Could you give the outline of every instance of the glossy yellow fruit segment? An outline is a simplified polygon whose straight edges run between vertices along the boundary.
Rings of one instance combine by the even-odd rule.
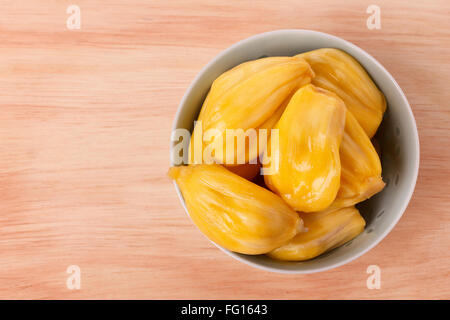
[[[190,151],[190,163],[206,163],[202,153],[204,149],[214,146],[215,150],[211,153],[211,157],[214,162],[230,165],[248,163],[256,159],[262,151],[257,149],[258,133],[254,140],[248,139],[247,130],[263,128],[270,130],[280,115],[277,111],[296,89],[306,84],[310,83],[313,73],[309,65],[304,59],[296,57],[270,57],[243,63],[219,76],[213,83],[209,93],[205,100],[192,135]],[[234,148],[226,149],[227,129],[242,130],[235,135],[236,143]],[[216,131],[203,142],[199,152],[199,141],[204,140],[207,131]],[[239,146],[236,140],[240,139],[247,142]],[[239,158],[244,161],[238,162]]]
[[[305,232],[301,232],[285,245],[280,247],[269,253],[270,257],[280,260],[291,261],[300,261],[312,259],[327,251],[342,245],[359,235],[363,231],[366,223],[355,207],[348,208],[344,208],[334,211],[327,210],[323,212],[313,213],[304,213],[300,214],[304,222]]]
[[[383,115],[386,109],[386,101],[383,93],[379,90],[365,70],[355,59],[346,53],[340,50],[331,48],[324,48],[303,53],[297,56],[306,59],[311,66],[315,74],[312,84],[334,92],[341,98],[370,138],[375,134],[382,120]]]
[[[268,187],[283,198],[293,209],[303,212],[312,212],[324,210],[334,201],[340,185],[341,167],[339,150],[344,130],[346,109],[344,103],[335,94],[312,85],[306,85],[295,93],[274,129],[279,129],[279,142],[274,149],[271,142],[267,151],[273,159],[274,153],[278,152],[279,156],[278,171],[272,174],[265,175],[264,179]],[[264,167],[270,167],[271,163],[264,163]]]
[[[193,221],[208,238],[225,248],[232,251],[252,255],[266,253],[284,244],[292,238],[303,229],[303,223],[298,214],[287,205],[281,198],[269,191],[231,172],[220,165],[197,165],[173,167],[169,169],[169,174],[176,182],[180,189],[190,216]]]
[[[385,185],[382,179],[381,174],[382,169],[379,157],[375,149],[370,140],[351,112],[347,112],[345,128],[340,150],[341,168],[341,176],[340,187],[336,198],[331,207],[336,208],[348,207],[352,205],[356,204],[369,198],[383,189]]]

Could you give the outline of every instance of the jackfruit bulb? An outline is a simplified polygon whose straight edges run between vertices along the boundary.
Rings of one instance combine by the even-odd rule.
[[[228,250],[251,255],[267,253],[287,242],[303,229],[303,222],[297,213],[293,210],[279,197],[273,193],[233,173],[220,165],[196,165],[172,167],[169,171],[169,176],[175,180],[180,189],[190,216],[199,229],[210,239]]]
[[[340,149],[341,169],[341,176],[340,187],[336,198],[330,208],[338,208],[347,207],[356,204],[369,198],[383,189],[385,185],[382,179],[381,173],[382,169],[379,157],[371,141],[352,114],[349,110],[346,115],[346,120],[344,132]]]
[[[325,252],[342,245],[359,235],[364,229],[365,225],[365,221],[354,206],[333,211],[327,210],[322,212],[312,213],[302,213],[300,215],[304,222],[305,231],[297,234],[293,239],[286,244],[272,251],[268,255],[275,259],[289,261],[299,261],[308,260],[316,257]]]
[[[279,109],[286,105],[290,96],[300,87],[309,83],[314,75],[310,66],[303,58],[293,57],[269,57],[243,63],[219,76],[213,83],[201,109],[191,140],[189,160],[191,164],[210,163],[218,163],[230,165],[249,163],[255,163],[258,156],[264,151],[258,148],[258,129],[262,128],[270,130],[281,115]],[[234,148],[226,141],[235,141]],[[248,128],[256,131],[247,132]]]
[[[341,50],[332,48],[324,48],[307,52],[297,55],[297,57],[302,57],[310,64],[315,74],[312,83],[317,86],[331,91],[337,94],[345,103],[369,137],[372,138],[380,124],[384,113],[386,109],[386,101],[384,95],[378,88],[365,70],[353,57]]]
[[[321,211],[328,207],[335,199],[340,185],[341,167],[339,151],[344,129],[346,109],[344,103],[335,94],[312,85],[306,85],[295,93],[274,129],[279,129],[279,140],[277,144],[269,143],[266,152],[272,160],[262,165],[268,168],[272,166],[271,161],[275,161],[277,153],[279,158],[279,164],[272,173],[264,176],[265,183],[270,189],[279,195],[296,211],[307,212]]]

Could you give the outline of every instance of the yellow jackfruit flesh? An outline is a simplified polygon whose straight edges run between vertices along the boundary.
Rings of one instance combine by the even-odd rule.
[[[359,235],[363,231],[366,223],[355,207],[350,207],[333,211],[327,210],[323,212],[311,213],[301,213],[300,215],[304,222],[305,231],[297,234],[293,239],[286,244],[274,250],[267,255],[278,260],[293,261],[300,261],[312,259],[327,251],[342,245]]]
[[[382,169],[379,157],[375,149],[370,140],[351,112],[347,112],[344,133],[340,149],[341,169],[341,176],[340,187],[336,198],[330,208],[338,208],[347,207],[356,204],[369,198],[383,189],[385,185],[382,179],[381,174]]]
[[[267,253],[287,242],[303,229],[303,223],[298,214],[289,207],[281,198],[269,191],[231,172],[220,165],[197,165],[173,167],[169,169],[169,176],[175,180],[180,189],[190,216],[199,229],[210,239],[225,248],[232,251],[251,255]]]
[[[219,76],[213,83],[200,112],[191,140],[189,160],[191,164],[208,163],[222,163],[230,165],[253,162],[263,150],[257,149],[258,132],[251,138],[246,138],[247,130],[263,128],[270,130],[280,115],[277,111],[291,94],[301,86],[310,83],[313,73],[309,65],[304,59],[296,57],[270,57],[243,63]],[[227,140],[226,129],[235,129],[235,135],[231,135],[227,138],[235,141],[234,150],[228,143],[229,151],[225,147]],[[202,159],[203,154],[210,155],[210,159]],[[239,140],[245,143],[238,144]]]
[[[324,48],[307,52],[297,55],[305,59],[311,66],[315,74],[315,78],[311,81],[314,85],[331,91],[337,94],[345,103],[347,107],[353,114],[359,123],[370,138],[375,134],[382,120],[383,115],[386,109],[386,101],[383,93],[379,90],[365,70],[355,59],[346,53],[340,50],[331,48]]]
[[[335,199],[340,185],[341,167],[339,151],[344,129],[346,109],[344,103],[335,94],[312,85],[306,85],[295,93],[275,127],[279,132],[279,142],[272,147],[272,142],[269,142],[266,152],[272,161],[263,164],[264,168],[270,168],[278,151],[279,157],[278,169],[264,176],[265,183],[270,189],[282,197],[293,209],[303,212],[314,212],[326,209]]]

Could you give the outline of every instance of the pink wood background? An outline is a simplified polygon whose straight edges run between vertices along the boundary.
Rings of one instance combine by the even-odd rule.
[[[450,2],[446,0],[424,1],[328,1],[215,1],[61,0],[2,0],[0,7],[0,298],[265,298],[269,299],[394,298],[450,298],[450,208],[450,21]],[[169,139],[172,122],[180,99],[197,72],[218,53],[237,41],[257,33],[284,28],[311,29],[331,33],[353,42],[374,56],[393,74],[409,99],[417,120],[421,142],[421,169],[415,194],[404,216],[389,236],[373,250],[357,260],[340,268],[318,274],[291,276],[260,271],[235,261],[218,250],[197,231],[184,212],[166,175],[169,164]],[[366,267],[372,264],[380,265],[383,285],[379,291],[366,288]],[[81,7],[81,30],[71,31],[66,28],[66,7],[74,3]],[[368,30],[366,9],[371,3],[381,6],[382,30]],[[67,290],[66,285],[66,267],[77,264],[81,269],[81,290]]]

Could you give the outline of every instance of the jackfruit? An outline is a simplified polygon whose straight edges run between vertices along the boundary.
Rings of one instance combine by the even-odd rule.
[[[297,57],[302,57],[310,64],[315,74],[312,83],[317,86],[331,91],[335,93],[341,98],[370,138],[375,134],[382,120],[383,115],[386,109],[386,101],[383,93],[379,90],[363,67],[352,57],[348,54],[338,49],[330,48],[325,48],[307,52],[297,55]]]
[[[351,112],[347,111],[344,133],[340,149],[341,169],[341,174],[340,187],[336,198],[330,208],[338,208],[347,207],[356,204],[369,198],[383,189],[385,185],[382,179],[381,174],[382,169],[379,157],[375,149],[370,140]]]
[[[365,221],[354,206],[333,211],[327,210],[323,212],[311,213],[299,213],[304,222],[305,231],[297,234],[293,239],[286,244],[272,251],[268,255],[275,259],[289,261],[300,261],[312,259],[327,251],[340,246],[359,235],[364,229],[365,225]]]
[[[272,149],[272,142],[269,142],[264,159],[270,154],[271,161],[262,164],[265,169],[272,166],[272,161],[276,161],[277,152],[279,156],[278,170],[264,176],[265,183],[270,189],[282,197],[293,209],[303,212],[312,212],[324,210],[334,201],[340,185],[341,166],[339,152],[345,121],[346,108],[342,100],[333,93],[310,84],[303,87],[295,93],[275,127],[279,132],[279,141]]]
[[[296,57],[269,57],[243,63],[219,76],[214,82],[204,102],[191,138],[189,159],[191,164],[210,163],[218,163],[230,165],[248,163],[256,163],[256,158],[264,151],[258,148],[258,128],[271,129],[281,115],[277,111],[296,89],[310,82],[314,74],[308,63],[304,59]],[[235,131],[227,137],[227,129],[234,129]],[[233,149],[233,144],[227,143],[227,139],[236,142]]]
[[[267,253],[287,242],[303,229],[303,223],[298,214],[293,210],[279,197],[273,193],[231,172],[221,165],[213,164],[211,165],[196,165],[172,167],[169,171],[169,176],[175,180],[181,191],[190,217],[197,226],[208,238],[225,248],[232,251],[251,255]]]

